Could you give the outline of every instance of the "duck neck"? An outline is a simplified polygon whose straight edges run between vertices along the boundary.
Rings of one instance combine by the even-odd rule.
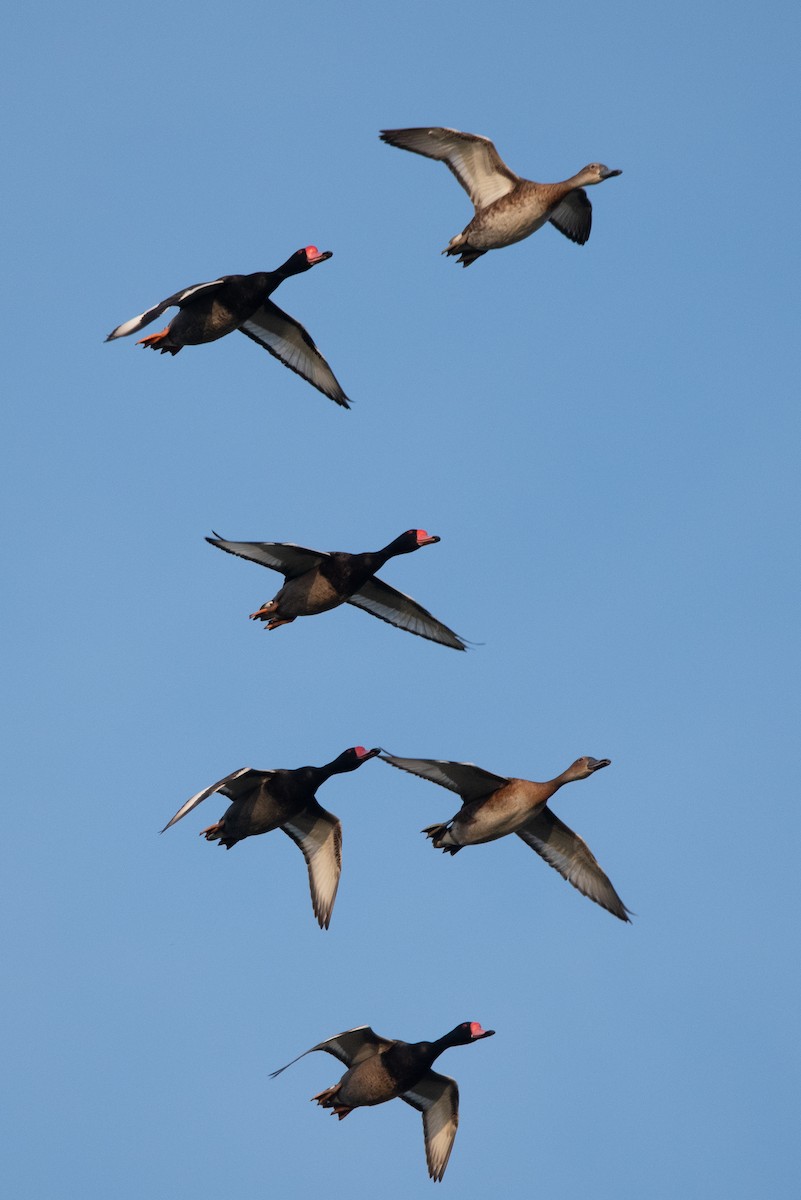
[[[369,558],[376,564],[374,569],[377,570],[393,557],[412,552],[418,548],[417,543],[410,540],[410,533],[404,533],[395,539],[382,549],[369,553]]]
[[[324,782],[332,776],[352,769],[352,757],[346,752],[330,762],[315,769],[320,783]]]
[[[545,796],[546,800],[551,798],[563,785],[572,781],[567,770],[551,780],[546,782],[542,785],[545,791]]]
[[[271,273],[282,280],[303,272],[309,269],[310,265],[303,255],[299,255],[296,251],[284,264]]]

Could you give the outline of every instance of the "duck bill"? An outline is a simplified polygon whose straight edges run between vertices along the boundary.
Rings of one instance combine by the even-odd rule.
[[[622,175],[622,169],[612,169],[606,171],[603,175],[603,180],[610,178]]]
[[[592,773],[600,769],[611,765],[611,760],[607,759],[598,760],[590,759],[588,764]]]

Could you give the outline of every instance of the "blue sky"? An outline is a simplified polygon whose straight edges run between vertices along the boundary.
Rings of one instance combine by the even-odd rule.
[[[389,1200],[429,1195],[419,1116],[398,1101],[335,1123],[308,1100],[339,1077],[335,1060],[313,1054],[273,1082],[267,1073],[320,1039],[360,1023],[414,1041],[476,1019],[498,1036],[440,1060],[461,1087],[461,1125],[442,1189],[464,1198],[592,1193],[598,1200],[790,1197],[798,1073],[798,488],[796,7],[653,5],[583,3],[546,11],[510,4],[258,5],[201,10],[181,1],[168,6],[19,6],[6,25],[4,160],[9,185],[5,239],[7,668],[6,993],[7,1169],[14,1198],[376,1195]],[[327,783],[319,799],[344,821],[344,870],[330,931],[316,928],[299,853],[277,832],[221,853],[196,836],[225,809],[213,799],[160,839],[157,831],[189,795],[236,768],[321,764],[358,742],[404,756],[468,759],[498,773],[548,779],[581,754],[612,758],[610,769],[558,795],[554,810],[586,839],[636,918],[627,928],[568,887],[516,838],[443,857],[418,832],[455,811],[451,795],[376,762]],[[169,359],[103,339],[111,328],[180,287],[228,273],[272,268],[306,243],[335,252],[331,262],[283,285],[277,301],[307,326],[355,404],[344,413],[240,336]],[[438,253],[470,217],[469,200],[442,166],[380,144],[378,129],[438,123],[491,136],[514,171],[556,180],[599,158],[624,174],[592,191],[593,237],[579,249],[550,228],[463,271]],[[278,577],[209,548],[206,533],[352,550],[380,547],[411,525],[441,536],[441,544],[392,563],[383,575],[478,645],[462,656],[345,609],[265,635],[245,618],[277,589]]]

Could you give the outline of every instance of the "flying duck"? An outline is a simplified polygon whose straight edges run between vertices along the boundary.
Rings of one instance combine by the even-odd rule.
[[[458,1123],[459,1091],[455,1081],[432,1070],[432,1064],[442,1052],[452,1046],[465,1045],[494,1035],[494,1030],[484,1030],[478,1022],[464,1022],[434,1042],[409,1043],[380,1037],[367,1025],[344,1032],[316,1045],[270,1075],[274,1078],[307,1054],[321,1050],[333,1055],[349,1068],[338,1083],[313,1097],[322,1107],[331,1109],[341,1121],[356,1107],[377,1105],[398,1097],[422,1113],[427,1163],[430,1177],[436,1181],[442,1180],[449,1159]]]
[[[262,771],[245,767],[233,772],[190,798],[170,820],[161,832],[175,824],[213,793],[218,792],[233,802],[221,819],[201,832],[203,837],[229,849],[244,838],[281,828],[300,849],[307,863],[312,903],[315,915],[321,928],[328,929],[340,878],[342,837],[340,820],[317,803],[315,792],[332,775],[353,771],[380,752],[378,748],[370,750],[358,746],[346,750],[330,763],[320,767],[308,766],[292,770],[280,769]]]
[[[489,250],[505,247],[526,238],[548,221],[573,242],[584,244],[590,236],[592,209],[584,188],[622,174],[621,170],[611,169],[600,163],[592,163],[564,182],[545,184],[521,178],[508,168],[488,138],[448,128],[437,127],[382,130],[379,137],[386,143],[445,163],[468,194],[475,208],[475,216],[461,233],[453,237],[442,253],[457,256],[465,268]]]
[[[349,408],[349,401],[326,361],[304,327],[268,299],[285,279],[308,270],[333,256],[331,251],[321,252],[312,245],[295,252],[282,266],[271,272],[258,272],[247,275],[230,275],[183,289],[136,317],[116,327],[105,340],[110,341],[139,331],[171,306],[178,306],[180,311],[162,331],[144,338],[137,344],[174,355],[184,346],[214,341],[237,329],[258,343],[281,362],[342,407]]]
[[[462,808],[450,821],[426,827],[423,831],[435,847],[454,856],[463,846],[489,842],[514,832],[580,892],[625,922],[629,921],[629,912],[584,841],[564,824],[547,806],[547,802],[563,784],[586,778],[610,764],[610,760],[582,756],[561,774],[546,783],[496,775],[470,763],[397,757],[384,753],[380,757],[387,763],[447,788],[462,797]]]
[[[325,612],[344,603],[349,603],[387,622],[417,635],[459,650],[467,649],[465,642],[414,600],[383,582],[375,573],[392,557],[413,552],[424,546],[439,542],[440,538],[418,529],[409,529],[379,551],[358,553],[316,551],[289,543],[231,542],[216,536],[205,539],[213,546],[277,571],[285,576],[285,583],[273,599],[251,614],[251,619],[266,622],[266,629],[273,630],[300,617]]]

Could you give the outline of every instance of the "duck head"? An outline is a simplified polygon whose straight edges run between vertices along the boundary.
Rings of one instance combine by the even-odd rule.
[[[588,756],[583,756],[575,761],[568,769],[565,773],[567,780],[572,781],[586,778],[594,772],[611,764],[611,760],[607,759],[598,759]]]
[[[357,746],[344,751],[335,761],[339,773],[357,769],[363,763],[376,756],[381,752],[381,748],[376,748],[368,750],[361,746]]]
[[[287,276],[303,272],[318,264],[332,257],[332,251],[321,252],[315,246],[309,245],[296,251],[279,270],[282,275]]]
[[[601,163],[596,162],[586,165],[579,174],[580,186],[588,186],[597,184],[609,178],[618,176],[622,174],[622,170],[618,169],[611,169]]]
[[[457,1026],[446,1036],[450,1045],[463,1045],[495,1035],[495,1030],[484,1030],[479,1022],[463,1022]]]
[[[390,556],[394,556],[415,551],[424,546],[437,543],[441,540],[438,536],[428,534],[424,529],[411,529],[398,536],[386,549]]]

